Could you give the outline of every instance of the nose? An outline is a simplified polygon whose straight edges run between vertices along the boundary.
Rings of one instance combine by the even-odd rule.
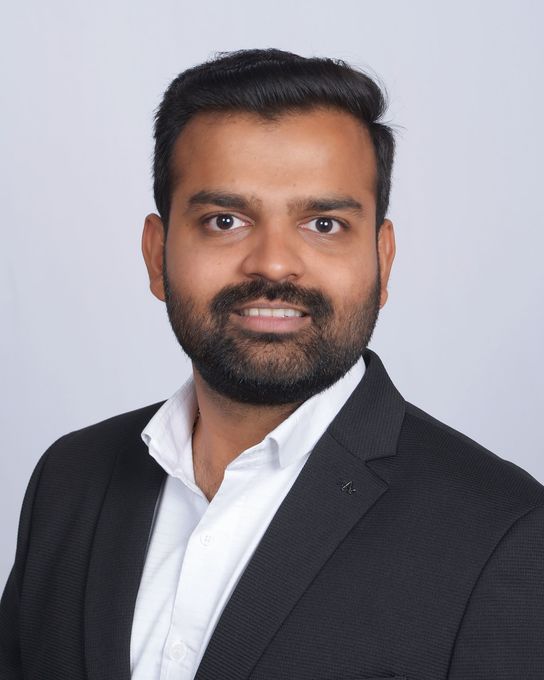
[[[242,263],[242,272],[249,277],[262,277],[276,282],[297,279],[304,273],[304,264],[301,251],[301,243],[292,224],[286,225],[276,223],[272,225],[260,225],[255,228],[249,243],[249,249]]]

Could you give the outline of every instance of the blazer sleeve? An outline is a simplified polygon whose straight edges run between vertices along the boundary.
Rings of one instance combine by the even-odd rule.
[[[544,676],[544,507],[537,507],[525,514],[514,523],[499,542],[476,583],[463,618],[452,654],[448,680],[474,680],[485,678],[496,680],[542,680]]]
[[[42,470],[45,464],[50,448],[42,457],[36,467],[29,482],[24,498],[20,517],[15,560],[0,602],[0,680],[23,680],[23,672],[21,664],[21,658],[19,634],[19,623],[21,591],[31,528],[32,509]]]

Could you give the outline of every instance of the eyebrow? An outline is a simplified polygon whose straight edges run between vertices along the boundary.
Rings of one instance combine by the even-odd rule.
[[[230,209],[234,209],[242,211],[247,209],[250,205],[254,206],[262,203],[256,199],[249,199],[239,194],[234,194],[220,191],[202,190],[192,195],[187,202],[190,207],[202,205],[215,205],[219,207]]]
[[[327,212],[341,210],[347,210],[360,215],[364,214],[363,206],[359,201],[349,196],[338,196],[334,195],[329,197],[310,197],[295,200],[289,203],[289,211],[314,212],[314,213]]]
[[[306,212],[323,213],[340,210],[347,210],[359,215],[364,215],[364,210],[362,204],[351,196],[343,195],[333,195],[321,197],[304,197],[292,200],[288,204],[289,212]],[[201,190],[190,197],[188,201],[189,208],[204,205],[213,205],[223,208],[243,211],[251,207],[258,207],[262,205],[262,201],[253,197],[248,198],[240,194],[210,190]]]

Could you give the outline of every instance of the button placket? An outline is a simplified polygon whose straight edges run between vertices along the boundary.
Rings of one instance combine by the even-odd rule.
[[[165,648],[165,657],[169,662],[165,664],[166,676],[164,680],[181,680],[185,671],[190,672],[198,653],[202,632],[206,631],[212,613],[211,604],[216,606],[228,577],[224,570],[222,556],[228,552],[230,543],[235,540],[243,522],[249,491],[254,481],[258,476],[264,461],[254,459],[251,465],[236,466],[233,470],[227,470],[220,491],[209,504],[189,538],[183,560],[171,619],[169,640]],[[221,590],[215,593],[209,588],[209,583],[213,583],[216,590],[222,582]]]

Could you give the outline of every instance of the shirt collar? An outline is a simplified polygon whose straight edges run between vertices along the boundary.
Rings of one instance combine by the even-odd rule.
[[[364,375],[366,367],[362,356],[351,369],[333,385],[307,400],[273,430],[259,443],[241,453],[236,460],[242,456],[248,459],[254,450],[272,449],[280,467],[285,468],[307,455],[314,447],[336,415],[340,410]],[[141,435],[151,454],[166,472],[173,476],[182,476],[194,482],[194,476],[190,444],[197,405],[193,378],[191,375],[186,382],[165,402],[148,423]]]
[[[148,447],[150,455],[161,465],[166,472],[172,476],[183,476],[194,480],[194,474],[192,470],[192,458],[188,461],[187,450],[191,442],[192,432],[197,410],[196,395],[192,375],[158,410],[146,426],[141,435],[143,440]]]
[[[364,359],[361,357],[353,367],[340,379],[331,386],[308,399],[272,431],[266,436],[275,442],[279,455],[279,464],[282,468],[294,462],[312,450],[336,415],[340,410],[364,375],[365,369]]]

